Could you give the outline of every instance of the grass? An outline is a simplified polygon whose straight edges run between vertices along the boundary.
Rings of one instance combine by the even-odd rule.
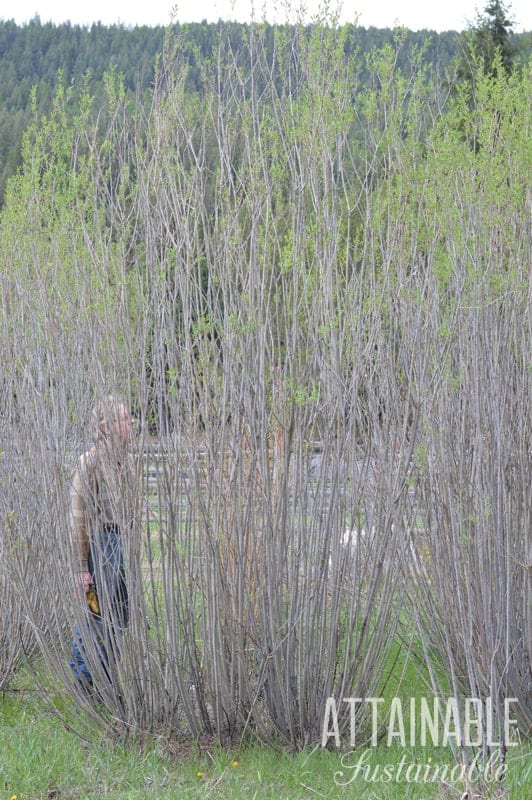
[[[293,754],[257,744],[248,744],[240,750],[225,750],[218,746],[208,747],[192,744],[185,750],[156,738],[146,744],[111,742],[96,730],[86,742],[65,728],[58,713],[32,686],[31,676],[23,670],[13,680],[12,688],[3,694],[0,711],[0,800],[54,800],[99,800],[106,797],[115,800],[158,800],[208,798],[215,800],[298,800],[356,798],[367,800],[427,800],[431,798],[461,798],[459,784],[444,786],[439,782],[375,780],[386,777],[386,767],[396,770],[401,760],[424,769],[430,764],[454,766],[448,748],[410,749],[383,746],[354,752],[329,751],[321,748]],[[527,773],[526,749],[522,746],[510,757],[506,797],[510,800],[524,800],[531,787],[530,766]],[[60,698],[66,712],[76,713],[69,698]],[[355,779],[354,766],[363,756],[365,767]],[[501,798],[498,786],[484,797]]]

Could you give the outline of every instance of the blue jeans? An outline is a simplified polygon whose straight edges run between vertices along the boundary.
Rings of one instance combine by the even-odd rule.
[[[121,631],[129,625],[129,600],[125,576],[124,563],[120,532],[118,527],[110,525],[101,528],[91,540],[88,557],[88,569],[92,576],[100,606],[100,613],[95,613],[87,607],[84,623],[75,625],[71,651],[70,667],[75,678],[89,685],[93,685],[93,677],[88,664],[88,652],[95,653],[106,677],[111,683],[110,666],[116,652],[114,645]],[[85,645],[84,638],[91,641]]]

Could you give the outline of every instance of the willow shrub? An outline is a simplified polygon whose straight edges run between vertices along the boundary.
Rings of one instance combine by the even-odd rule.
[[[5,410],[20,457],[8,483],[18,503],[13,587],[23,598],[46,660],[69,691],[75,692],[67,668],[71,631],[79,612],[68,526],[68,481],[77,454],[88,445],[87,417],[93,400],[113,389],[129,398],[141,425],[135,450],[138,475],[137,513],[126,545],[132,617],[116,666],[116,693],[104,693],[104,706],[86,710],[114,730],[190,736],[252,733],[298,746],[320,740],[327,697],[374,696],[382,692],[402,609],[410,596],[427,648],[440,646],[439,631],[455,636],[448,598],[432,568],[435,543],[445,542],[443,488],[452,453],[466,441],[437,441],[438,430],[449,437],[460,393],[448,359],[468,360],[473,340],[453,326],[464,299],[484,302],[448,254],[468,252],[470,233],[487,229],[494,208],[486,198],[463,236],[463,161],[458,155],[461,118],[434,119],[433,94],[417,55],[410,76],[396,72],[392,47],[371,56],[371,85],[357,86],[357,61],[344,57],[343,32],[320,26],[309,30],[276,28],[273,50],[261,27],[251,27],[246,52],[234,53],[221,31],[218,50],[203,62],[203,96],[188,95],[182,49],[167,45],[148,117],[127,107],[114,78],[108,79],[108,106],[97,128],[86,97],[71,125],[59,104],[27,137],[24,171],[11,182],[2,221],[3,350],[6,354]],[[440,654],[451,675],[460,656],[460,639]],[[445,173],[446,204],[437,203],[437,169]],[[518,323],[517,305],[500,310],[504,326]],[[455,575],[455,560],[438,561],[442,577]],[[484,168],[479,156],[466,149],[475,171]],[[482,392],[489,370],[467,390]],[[423,624],[428,607],[434,610],[435,628]],[[475,486],[462,502],[480,501]],[[29,574],[38,592],[23,591]],[[512,239],[498,261],[502,273]]]
[[[424,280],[421,317],[426,345],[412,364],[415,370],[423,433],[416,458],[416,493],[426,552],[422,570],[416,566],[413,588],[415,613],[420,626],[436,692],[470,697],[494,703],[494,740],[500,743],[498,755],[505,758],[504,699],[513,698],[512,710],[522,735],[529,733],[532,720],[530,700],[530,610],[528,604],[531,523],[529,495],[530,451],[530,265],[528,161],[530,114],[525,98],[530,84],[527,75],[500,76],[493,78],[479,77],[473,110],[466,94],[460,95],[430,137],[423,169],[411,173],[418,191],[410,215],[424,249],[416,265]],[[482,748],[487,758],[494,753],[487,727],[483,727]],[[447,679],[446,687],[438,680],[433,652],[437,652]],[[473,755],[459,740],[459,756],[467,762]],[[405,324],[410,312],[399,305]]]
[[[27,618],[21,592],[14,589],[14,583],[11,565],[14,544],[18,537],[18,531],[14,530],[20,506],[13,492],[9,491],[11,462],[7,455],[12,442],[7,425],[1,429],[3,447],[0,453],[0,481],[5,493],[2,504],[2,529],[0,533],[0,596],[2,600],[2,617],[0,623],[0,690],[4,691],[9,685],[14,675],[24,660],[32,657],[36,650],[36,642],[31,625]],[[31,579],[26,579],[24,590],[30,597],[35,593]],[[26,561],[22,566],[22,575],[26,573]]]

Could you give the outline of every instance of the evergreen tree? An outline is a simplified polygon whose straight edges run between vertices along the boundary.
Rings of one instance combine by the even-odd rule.
[[[510,16],[509,7],[501,0],[488,0],[483,12],[477,14],[476,22],[464,35],[462,43],[462,54],[458,69],[458,78],[470,80],[480,60],[482,67],[483,73],[487,75],[495,75],[500,65],[508,75],[514,67],[515,46],[512,40],[512,31],[514,23]]]
[[[507,73],[511,73],[515,51],[511,39],[512,29],[515,22],[509,17],[510,11],[501,0],[490,0],[485,8],[484,15],[480,17],[481,24],[479,29],[483,46],[484,68],[486,73],[493,72],[496,53],[500,53],[501,63]]]

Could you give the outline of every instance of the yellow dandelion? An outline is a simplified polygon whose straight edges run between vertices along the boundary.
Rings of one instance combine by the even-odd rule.
[[[10,799],[11,800],[17,800],[17,796],[14,794],[13,794]]]
[[[203,776],[203,772],[202,771],[198,771],[197,773],[197,777],[200,778],[204,777]]]
[[[236,759],[232,761],[232,767],[237,768],[239,764],[238,759],[237,761]]]

